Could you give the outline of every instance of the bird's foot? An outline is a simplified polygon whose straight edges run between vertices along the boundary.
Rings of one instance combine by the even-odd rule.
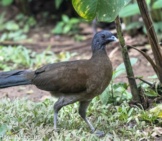
[[[95,136],[101,137],[105,136],[105,133],[103,131],[97,130],[93,133],[97,135]]]
[[[59,133],[60,132],[60,128],[54,128],[54,131]]]

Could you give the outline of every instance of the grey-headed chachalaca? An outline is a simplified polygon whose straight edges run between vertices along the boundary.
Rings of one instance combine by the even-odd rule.
[[[14,86],[32,84],[40,89],[45,90],[50,92],[53,96],[58,97],[58,101],[54,105],[54,129],[58,128],[57,127],[57,116],[59,111],[62,107],[73,103],[78,101],[80,102],[79,111],[80,116],[82,117],[89,126],[93,133],[95,129],[90,122],[86,117],[86,110],[91,100],[96,96],[102,93],[108,85],[112,77],[112,65],[107,55],[105,48],[107,44],[113,41],[116,41],[116,37],[112,33],[108,31],[101,31],[96,33],[92,41],[92,57],[88,60],[80,60],[50,64],[44,66],[40,68],[35,71],[23,70],[18,70],[6,72],[0,72],[0,88],[4,88]]]

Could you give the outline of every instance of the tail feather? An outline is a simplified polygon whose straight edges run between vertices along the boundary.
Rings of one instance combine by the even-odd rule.
[[[27,76],[31,76],[28,74],[32,72],[30,71],[24,70],[26,71],[21,70],[17,70],[15,71],[1,72],[0,75],[0,89],[3,88],[11,87],[13,86],[24,85],[31,84],[31,78]]]

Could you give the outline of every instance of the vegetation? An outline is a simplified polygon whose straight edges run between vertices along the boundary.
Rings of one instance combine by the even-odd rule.
[[[127,83],[124,82],[114,83],[115,79],[121,75],[122,74],[126,72],[126,70],[124,64],[124,63],[121,64],[114,70],[112,79],[110,84],[102,94],[100,97],[102,103],[105,104],[112,103],[116,105],[116,104],[120,104],[124,101],[130,101],[128,100],[132,99],[132,97],[131,93],[128,91],[128,87],[129,87]],[[130,61],[131,61],[131,65],[134,65],[137,61],[139,59],[135,58],[131,58]]]
[[[9,99],[1,99],[0,102],[0,119],[0,135],[4,141],[11,140],[15,141],[24,140],[54,140],[58,141],[65,140],[80,140],[84,141],[89,140],[100,140],[95,135],[90,133],[88,128],[84,122],[79,116],[77,111],[78,107],[77,103],[65,107],[60,111],[59,116],[59,125],[61,131],[57,133],[53,131],[53,104],[55,100],[50,98],[44,101],[36,103],[25,99],[19,99],[12,101]],[[157,115],[147,112],[136,107],[130,108],[126,102],[125,102],[118,106],[114,106],[110,104],[104,105],[99,101],[98,97],[92,100],[92,102],[88,111],[90,118],[94,123],[98,130],[103,130],[107,135],[101,139],[104,140],[129,140],[133,141],[142,140],[152,140],[156,135],[160,135],[158,131],[160,131],[160,127],[158,128],[153,125],[158,120]]]
[[[22,14],[18,14],[15,18],[14,20],[8,20],[5,18],[6,14],[4,11],[0,16],[0,31],[4,34],[1,34],[0,39],[0,41],[11,40],[16,41],[23,40],[27,38],[27,35],[26,35],[32,27],[36,25],[36,22],[34,18],[32,17],[28,17]]]
[[[160,83],[154,83],[150,80],[149,85],[142,81],[137,86],[138,93],[128,90],[131,85],[134,89],[134,85],[120,82],[115,82],[116,78],[126,71],[123,63],[114,70],[113,79],[103,94],[93,100],[88,111],[88,115],[98,129],[103,130],[107,135],[101,139],[105,140],[154,140],[157,136],[161,136],[161,113],[161,105],[150,110],[145,110],[142,108],[148,108],[147,102],[152,106],[156,106],[155,100],[161,99],[162,88],[161,87],[161,57],[158,44],[156,37],[156,33],[158,35],[158,39],[161,39],[162,27],[161,25],[162,21],[162,4],[161,0],[132,0],[130,4],[130,0],[109,0],[109,4],[107,1],[97,0],[101,2],[98,6],[96,0],[89,1],[85,0],[72,0],[72,3],[64,0],[51,0],[42,8],[38,6],[44,4],[43,0],[38,1],[32,0],[0,0],[0,7],[8,7],[13,6],[20,10],[13,17],[9,17],[5,11],[0,16],[0,70],[4,71],[16,69],[35,69],[45,64],[68,60],[75,55],[68,52],[63,52],[56,54],[47,45],[43,52],[36,52],[26,46],[16,45],[24,41],[29,43],[33,42],[34,39],[29,38],[30,32],[36,27],[39,29],[43,25],[52,22],[51,30],[47,37],[51,37],[54,35],[66,35],[82,40],[79,34],[80,30],[78,26],[83,21],[73,13],[75,8],[79,15],[87,20],[92,20],[95,18],[99,21],[109,22],[114,21],[119,14],[117,29],[119,29],[120,23],[119,18],[121,18],[126,27],[126,31],[131,34],[137,32],[137,29],[141,29],[144,34],[148,35],[155,58],[155,62],[146,54],[141,52],[151,64],[155,70],[156,76],[160,81]],[[35,102],[24,99],[17,99],[13,101],[7,98],[0,99],[0,140],[53,140],[99,140],[96,136],[90,133],[88,128],[84,122],[79,116],[77,112],[78,104],[74,104],[63,108],[59,114],[60,127],[61,132],[53,132],[53,104],[55,101],[54,97],[43,101]],[[129,46],[125,45],[120,29],[118,32],[124,54],[122,55],[128,58],[125,58],[127,69],[136,63],[137,58],[130,58],[130,64],[127,64],[129,58],[127,50]],[[146,18],[146,13],[142,13],[141,7],[138,6],[140,1],[147,3],[149,13],[152,17],[153,23],[145,21],[145,28],[141,19],[141,15]],[[135,100],[134,94],[140,96],[140,106],[131,107],[129,103],[131,99]],[[142,77],[130,77],[129,72],[128,75],[135,83],[136,78],[142,80]],[[31,6],[34,2],[36,6],[32,7]],[[86,11],[87,5],[89,9]],[[152,30],[151,35],[149,30]],[[52,2],[53,6],[49,3]],[[45,9],[46,5],[48,10]],[[54,13],[60,13],[57,15]],[[17,43],[14,45],[11,43]]]
[[[0,56],[0,69],[7,71],[9,70],[26,68],[29,69],[35,68],[35,69],[42,66],[43,65],[50,63],[52,63],[60,61],[65,61],[70,60],[68,59],[76,54],[71,54],[68,52],[57,54],[57,55],[53,53],[50,49],[51,48],[48,48],[44,51],[41,53],[37,53],[33,51],[22,46],[13,47],[11,46],[7,47],[3,46],[0,46],[0,51],[1,49]]]
[[[78,24],[82,21],[80,19],[76,18],[70,18],[66,15],[62,15],[62,20],[56,24],[56,26],[52,31],[52,33],[57,34],[69,34],[67,35],[74,34],[74,36],[77,32],[78,34],[79,28]]]
[[[140,28],[142,28],[143,31],[146,35],[146,29],[142,21],[140,19],[139,21],[140,15],[140,10],[136,1],[133,1],[133,2],[124,7],[121,11],[119,15],[120,15],[120,18],[121,16],[123,20],[126,27],[126,30],[136,30]],[[152,17],[155,30],[159,37],[160,35],[161,37],[160,33],[162,33],[162,29],[161,25],[162,21],[162,15],[161,13],[162,5],[160,1],[161,0],[146,0],[149,11]],[[136,21],[132,19],[135,17],[138,17]],[[131,33],[130,31],[129,33]],[[159,38],[161,38],[160,36]]]
[[[111,1],[107,1],[101,2],[98,6],[97,2],[99,1],[90,1],[82,0],[84,1],[77,0],[73,0],[73,4],[76,10],[83,18],[91,20],[95,17],[100,21],[104,21],[111,22],[109,21],[115,20],[117,32],[122,49],[122,54],[126,70],[131,91],[133,97],[133,101],[136,103],[140,103],[142,104],[144,108],[148,108],[148,106],[146,106],[147,101],[143,101],[143,96],[140,95],[143,95],[137,87],[136,81],[135,81],[134,77],[134,73],[130,63],[129,54],[128,56],[127,46],[122,35],[122,31],[121,26],[120,19],[118,15],[120,10],[123,6],[129,2],[129,0],[124,0],[118,1],[120,0]],[[161,64],[162,57],[162,53],[158,43],[157,38],[154,27],[153,28],[153,23],[150,16],[148,12],[147,4],[145,0],[137,0],[137,3],[141,13],[141,15],[144,21],[148,35],[149,42],[150,42],[154,57],[155,61],[155,64],[154,62],[149,56],[144,53],[140,51],[145,58],[149,61],[156,73],[160,82],[161,83],[162,83],[162,62]],[[152,6],[153,4],[153,8],[157,9],[161,8],[161,6],[157,6],[158,0],[157,0],[154,5],[153,2],[149,0],[150,1],[146,1]],[[135,5],[131,5],[130,8],[128,5],[127,10],[130,10]],[[135,11],[138,13],[138,8],[137,10],[133,10],[132,15],[134,15]],[[95,5],[96,7],[95,8],[90,6],[91,5]],[[159,88],[161,89],[161,84],[158,85]],[[158,20],[160,20],[161,15],[157,15],[160,17]],[[109,6],[108,10],[105,8]],[[79,7],[76,5],[80,5]],[[102,9],[100,8],[103,7]]]

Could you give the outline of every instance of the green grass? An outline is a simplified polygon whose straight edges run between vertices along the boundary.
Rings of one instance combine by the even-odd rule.
[[[106,133],[105,137],[101,138],[100,139],[93,134],[91,134],[89,129],[85,122],[81,118],[78,114],[78,105],[77,103],[64,107],[59,113],[59,119],[58,125],[60,129],[58,132],[53,131],[53,105],[56,100],[54,98],[48,99],[42,102],[33,102],[29,100],[24,99],[20,99],[12,100],[5,98],[0,100],[0,135],[3,141],[13,140],[11,141],[39,140],[46,141],[50,140],[61,141],[94,141],[99,140],[108,141],[108,139],[119,141],[117,140],[124,141],[126,140],[131,141],[136,141],[142,139],[151,140],[151,136],[152,130],[147,130],[154,128],[152,123],[141,120],[143,115],[147,115],[146,112],[138,108],[130,108],[125,101],[120,106],[106,105],[102,104],[97,96],[91,103],[87,112],[87,117],[91,120],[93,124],[98,130],[102,130]]]

